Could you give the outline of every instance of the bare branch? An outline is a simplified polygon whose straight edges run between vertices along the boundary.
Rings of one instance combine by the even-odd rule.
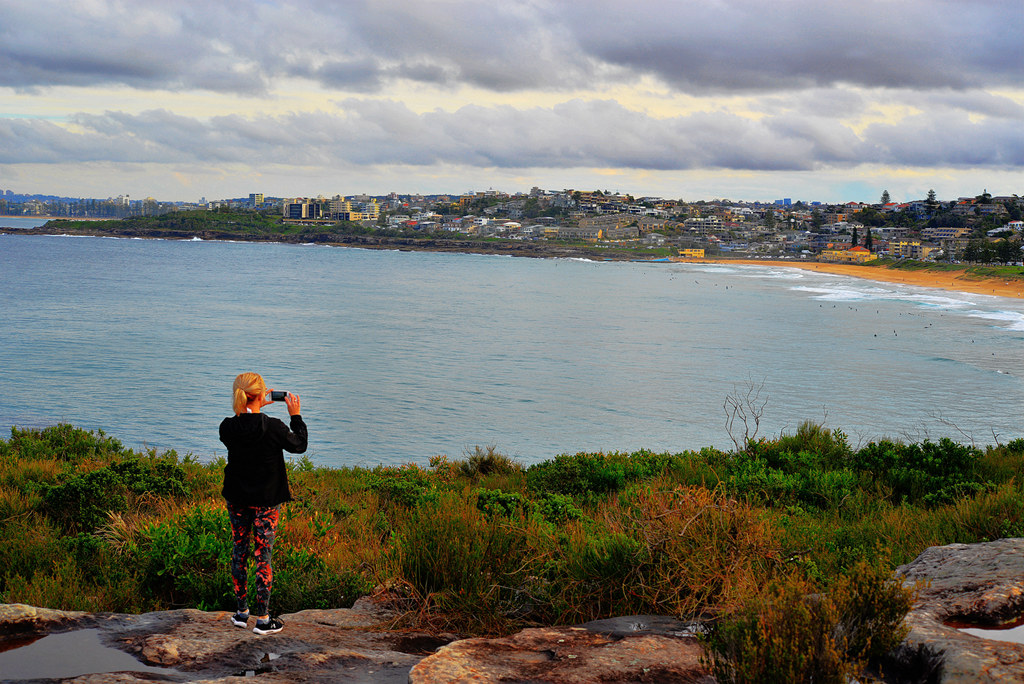
[[[973,434],[967,432],[959,427],[953,420],[945,418],[941,413],[935,413],[930,416],[942,424],[952,428],[970,442],[971,446],[976,448],[976,446]]]
[[[723,403],[723,409],[726,415],[725,428],[736,448],[737,453],[746,450],[750,442],[754,440],[759,432],[761,420],[770,397],[765,390],[765,378],[759,384],[749,377],[744,388],[734,386],[733,392],[727,395]],[[740,433],[740,424],[742,424],[742,433]]]

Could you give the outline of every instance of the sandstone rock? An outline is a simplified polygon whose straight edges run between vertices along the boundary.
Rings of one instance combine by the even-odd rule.
[[[916,649],[942,654],[941,683],[1024,681],[1024,645],[976,637],[959,630],[957,626],[997,627],[1024,618],[1024,539],[1002,539],[994,542],[977,544],[955,544],[927,549],[914,561],[896,570],[908,583],[921,583],[917,603],[906,619],[911,631],[904,645],[904,652]]]
[[[75,623],[88,618],[89,614],[82,612],[75,612],[61,611],[35,607],[23,604],[0,604],[0,637],[23,633],[42,633]]]
[[[15,605],[0,605],[0,652],[6,637],[31,633],[41,635],[72,630],[97,630],[100,636],[95,651],[109,647],[131,655],[139,662],[137,670],[118,665],[117,674],[93,669],[92,673],[68,672],[61,677],[80,684],[106,682],[153,682],[155,677],[178,682],[229,682],[233,677],[260,674],[259,682],[407,682],[409,669],[432,647],[444,642],[424,633],[396,633],[383,631],[390,616],[364,600],[350,609],[307,611],[285,616],[286,628],[276,635],[257,636],[249,629],[235,628],[228,620],[228,613],[181,610],[135,615],[68,613]],[[0,654],[0,658],[17,656],[18,648]],[[154,674],[152,666],[163,668]]]
[[[480,638],[457,641],[441,648],[412,668],[409,677],[410,684],[425,684],[439,682],[527,682],[559,684],[633,682],[695,682],[710,683],[714,681],[699,664],[702,648],[693,636],[670,632],[654,634],[644,630],[603,629],[600,622],[588,626],[527,629],[507,638],[490,639]]]

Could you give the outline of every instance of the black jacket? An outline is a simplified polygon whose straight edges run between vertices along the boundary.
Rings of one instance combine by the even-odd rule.
[[[227,446],[228,456],[224,476],[223,497],[233,505],[270,507],[292,500],[289,488],[283,450],[293,453],[303,453],[307,447],[307,428],[300,415],[291,416],[289,429],[281,420],[262,413],[243,413],[223,420],[220,426],[220,440]]]

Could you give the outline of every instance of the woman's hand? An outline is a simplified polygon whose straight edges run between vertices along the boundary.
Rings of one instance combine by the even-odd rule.
[[[289,391],[284,400],[287,406],[289,415],[299,415],[301,411],[301,401],[299,395]]]

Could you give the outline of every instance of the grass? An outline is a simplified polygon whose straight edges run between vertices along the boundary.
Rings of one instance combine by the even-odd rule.
[[[956,264],[940,262],[929,262],[907,259],[880,258],[865,263],[864,265],[898,270],[919,271],[932,271],[948,273],[959,273],[961,277],[981,279],[988,278],[1001,278],[1005,280],[1016,279],[1024,279],[1024,266],[1000,265]]]
[[[398,624],[470,634],[504,634],[532,625],[573,623],[628,614],[663,614],[702,619],[718,628],[708,645],[710,665],[737,681],[752,681],[765,672],[734,670],[737,659],[795,658],[794,653],[753,653],[768,641],[750,635],[790,634],[794,643],[816,646],[827,660],[811,663],[779,661],[779,673],[806,667],[853,673],[878,655],[834,636],[849,633],[852,595],[906,607],[891,585],[892,571],[930,546],[1024,535],[1024,439],[981,449],[945,440],[907,444],[884,441],[853,449],[842,432],[806,422],[793,433],[750,442],[744,450],[566,454],[526,467],[491,447],[474,449],[455,461],[438,455],[425,464],[371,468],[325,468],[303,459],[289,466],[294,501],[284,507],[274,552],[275,578],[272,607],[275,612],[346,606],[373,590],[403,612]],[[133,452],[109,436],[60,425],[40,430],[14,430],[0,447],[0,600],[61,609],[138,612],[190,606],[210,610],[231,610],[228,521],[220,493],[224,461],[202,463],[174,452]],[[899,630],[900,617],[865,627],[874,643],[889,643]],[[807,604],[807,595],[830,596],[825,603]]]

